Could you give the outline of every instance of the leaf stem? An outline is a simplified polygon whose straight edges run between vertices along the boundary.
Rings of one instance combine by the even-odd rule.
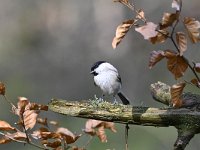
[[[128,2],[122,1],[118,0],[120,1],[116,1],[119,2],[126,6],[131,10],[137,14],[140,18],[138,19],[142,20],[146,25],[147,20],[142,16],[141,16],[139,12],[136,8],[134,8],[136,7]]]
[[[6,95],[3,95],[4,99],[12,106],[12,108],[16,109],[16,106],[8,99]]]
[[[23,128],[27,138],[26,139],[27,143],[30,143],[30,141],[28,133],[26,129],[24,120],[24,116],[23,113],[24,115],[24,111],[21,116],[22,124]]]
[[[195,76],[198,81],[199,83],[200,81],[200,79],[194,68],[195,67],[192,67],[189,63],[188,61],[188,65],[190,69],[191,69]],[[184,58],[187,60],[185,57]]]
[[[179,50],[178,46],[175,41],[172,35],[172,33],[170,37],[169,37],[176,49],[180,54],[180,48]]]
[[[16,142],[21,143],[27,144],[27,142],[25,141],[18,140],[13,138],[8,135],[1,132],[0,133],[0,134]]]
[[[31,145],[40,149],[47,150],[49,150],[45,148],[35,144],[36,143],[33,143],[29,141],[30,142],[18,140],[9,136],[10,135],[3,134],[5,133],[0,132],[0,134],[10,139],[15,142],[26,144],[27,144]]]
[[[192,67],[187,58],[183,56],[182,55],[183,58],[186,62],[190,69],[193,73],[198,81],[199,83],[200,81],[200,79],[194,68],[195,67]],[[180,51],[180,50],[177,45],[173,37],[171,35],[170,38],[172,42],[176,48],[179,53]]]
[[[167,38],[170,38],[177,51],[180,53],[180,50],[174,39],[173,34],[174,36],[175,29],[177,26],[179,22],[179,18],[178,18],[175,23],[173,27],[172,26],[172,31],[169,37]],[[194,67],[192,67],[187,58],[183,56],[182,55],[183,58],[186,62],[190,69],[193,73],[198,81],[199,83],[200,81],[200,79],[195,70]],[[180,8],[179,13],[181,13],[182,7],[182,0],[180,0]]]

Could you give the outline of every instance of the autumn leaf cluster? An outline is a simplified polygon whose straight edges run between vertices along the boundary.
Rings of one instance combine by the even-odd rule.
[[[5,86],[1,81],[0,83],[0,95],[4,96],[5,100],[10,104],[12,108],[11,111],[14,115],[18,116],[18,121],[14,123],[14,126],[10,125],[7,121],[0,120],[0,144],[6,144],[12,142],[17,142],[31,145],[41,149],[49,149],[62,150],[67,149],[78,150],[82,150],[86,149],[87,143],[84,147],[79,147],[74,144],[77,140],[85,134],[92,137],[97,136],[101,142],[107,142],[107,138],[106,134],[105,129],[109,129],[114,132],[116,132],[115,128],[114,123],[102,121],[92,120],[91,119],[86,122],[85,128],[80,134],[76,134],[64,127],[60,127],[56,121],[49,120],[48,118],[42,118],[38,115],[43,111],[48,111],[48,106],[30,102],[31,101],[24,97],[18,97],[18,102],[16,106],[6,97],[6,93]],[[33,141],[37,141],[41,145],[38,145]]]
[[[157,63],[166,58],[166,69],[171,72],[175,79],[180,81],[184,76],[187,70],[189,70],[193,73],[194,77],[188,81],[184,80],[173,85],[170,90],[171,92],[171,101],[170,105],[175,108],[179,108],[183,105],[182,96],[185,87],[188,83],[200,88],[200,79],[199,75],[200,71],[200,62],[192,62],[185,57],[185,52],[188,51],[189,43],[196,44],[200,42],[200,23],[195,17],[182,16],[182,0],[172,0],[171,6],[174,12],[165,12],[161,18],[159,23],[155,23],[147,19],[145,11],[142,9],[138,9],[128,0],[113,0],[127,7],[133,14],[132,18],[124,21],[119,25],[117,26],[114,38],[113,37],[112,45],[113,49],[116,49],[131,29],[132,29],[143,36],[144,40],[148,40],[152,44],[161,44],[169,40],[174,47],[173,49],[166,48],[161,50],[155,50],[151,51],[149,59],[149,67],[150,69],[154,68]],[[19,97],[17,105],[13,104],[6,96],[6,86],[0,81],[0,95],[10,104],[12,113],[17,116],[18,120],[11,124],[3,120],[0,120],[0,144],[6,144],[12,142],[16,142],[31,145],[41,149],[49,149],[62,150],[66,149],[79,150],[85,150],[90,140],[85,145],[80,147],[76,146],[76,141],[85,135],[92,137],[97,136],[101,142],[106,142],[108,141],[105,130],[106,128],[116,133],[114,123],[94,120],[87,120],[85,127],[79,134],[75,133],[64,127],[58,125],[56,121],[52,121],[47,118],[41,118],[40,113],[44,111],[48,111],[48,106],[31,102],[28,98],[23,97]],[[177,27],[182,25],[184,29],[179,31]]]
[[[200,88],[200,80],[199,75],[200,71],[200,63],[196,62],[191,62],[184,56],[184,52],[188,50],[188,40],[190,40],[192,44],[197,44],[200,40],[200,22],[196,18],[184,16],[181,15],[182,9],[182,0],[172,0],[172,4],[171,6],[174,10],[174,12],[165,12],[160,22],[159,23],[155,23],[147,20],[144,10],[140,9],[136,9],[134,4],[131,4],[129,0],[118,0],[114,2],[118,2],[128,7],[134,14],[133,18],[125,21],[117,27],[115,36],[113,39],[112,46],[114,49],[119,45],[126,35],[131,28],[135,28],[135,31],[141,34],[144,38],[146,40],[150,41],[151,44],[163,44],[167,39],[171,41],[172,45],[174,45],[174,49],[168,49],[168,48],[161,50],[155,50],[150,53],[149,68],[151,69],[158,63],[163,59],[167,59],[167,68],[172,74],[176,80],[183,77],[188,68],[191,70],[195,77],[186,83],[192,84],[198,88]],[[178,83],[172,86],[172,95],[173,99],[171,105],[175,107],[181,107],[182,104],[181,99],[178,98],[177,93],[178,92],[179,97],[182,93],[186,84]],[[181,31],[177,31],[177,26],[183,26],[185,30]],[[173,90],[176,89],[175,96]],[[173,87],[178,87],[177,89]]]

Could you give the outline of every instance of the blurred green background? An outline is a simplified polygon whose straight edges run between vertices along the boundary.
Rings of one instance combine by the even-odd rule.
[[[93,86],[93,77],[89,74],[91,65],[98,60],[105,60],[110,62],[117,67],[122,78],[123,85],[122,90],[131,100],[131,104],[136,105],[159,107],[164,107],[152,99],[149,89],[150,84],[158,81],[162,81],[170,85],[176,82],[174,78],[166,69],[166,61],[162,61],[151,70],[148,69],[148,65],[149,53],[153,50],[161,50],[170,48],[175,49],[169,41],[164,44],[152,45],[132,29],[128,34],[116,50],[112,50],[111,43],[114,36],[116,27],[123,21],[131,18],[132,13],[126,8],[118,3],[112,1],[98,0],[40,0],[0,0],[0,80],[6,84],[6,91],[9,98],[16,104],[18,96],[28,97],[31,101],[46,104],[53,98],[59,98],[71,100],[80,100],[93,98],[95,94],[100,95],[100,91]],[[131,125],[129,136],[129,146],[131,150],[168,150],[172,149],[177,135],[176,131],[173,127],[163,128],[135,126]],[[163,12],[170,12],[174,11],[171,7],[172,0],[167,1],[151,0],[136,1],[136,8],[143,8],[146,14],[147,19],[156,23],[162,19]],[[125,149],[124,126],[116,123],[118,133],[107,132],[108,136],[108,143],[102,143],[95,137],[88,147],[89,150],[120,150]],[[81,119],[63,116],[49,111],[42,116],[48,116],[49,120],[57,120],[61,125],[79,134],[85,125],[85,119]],[[199,0],[183,0],[183,11],[182,15],[195,17],[200,21]],[[17,121],[17,117],[11,114],[9,105],[1,97],[0,102],[0,120],[5,120],[12,124]],[[189,42],[188,50],[185,54],[188,58],[194,61],[200,61],[200,49],[199,44],[193,45]],[[0,149],[14,150],[37,149],[30,146],[17,143],[0,145]],[[200,136],[196,135],[187,147],[186,150],[200,150]],[[193,76],[192,71],[187,71],[184,79],[189,81]],[[86,136],[77,143],[80,147],[85,144],[89,137]],[[189,86],[185,90],[200,93],[196,88]],[[179,31],[184,26],[180,26]]]

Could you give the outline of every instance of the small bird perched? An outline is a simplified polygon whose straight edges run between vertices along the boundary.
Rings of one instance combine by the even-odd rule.
[[[116,93],[120,98],[121,100],[124,105],[129,105],[130,103],[129,101],[120,91],[122,83],[121,82],[121,78],[119,74],[117,69],[112,65],[109,63],[105,61],[99,61],[95,63],[94,63],[92,67],[91,66],[91,71],[90,73],[94,75],[94,84],[99,87],[102,91],[103,93],[103,97],[106,95],[113,95],[114,101],[114,103],[117,103],[116,98],[115,99]]]

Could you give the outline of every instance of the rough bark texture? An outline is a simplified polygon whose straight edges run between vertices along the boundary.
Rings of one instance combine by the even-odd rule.
[[[171,107],[163,108],[139,107],[128,105],[114,105],[110,103],[106,102],[102,102],[98,100],[82,101],[69,101],[57,99],[53,99],[49,104],[49,108],[53,111],[62,114],[70,116],[100,120],[108,121],[127,124],[132,124],[148,126],[157,126],[161,127],[174,126],[178,131],[178,137],[174,145],[174,150],[184,150],[186,146],[194,135],[200,133],[200,115],[199,106],[200,96],[193,94],[189,93],[185,93],[182,97],[184,102],[184,107],[179,109],[169,108]],[[151,85],[152,96],[153,96],[155,100],[163,103],[170,106],[171,95],[170,94],[170,87],[167,85],[159,82]]]

